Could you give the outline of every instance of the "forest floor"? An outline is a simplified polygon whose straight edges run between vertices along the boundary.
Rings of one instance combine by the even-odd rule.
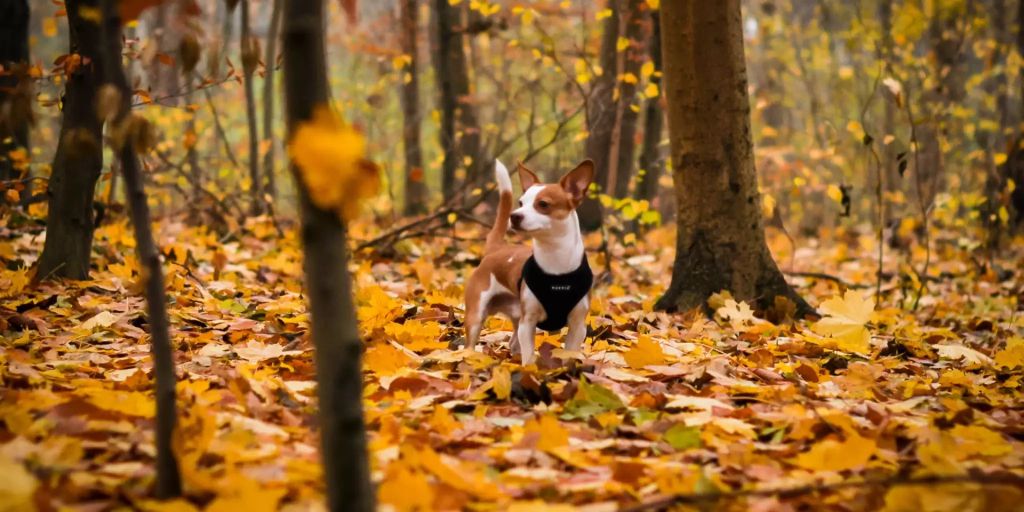
[[[365,408],[373,470],[380,503],[399,510],[470,509],[555,510],[554,503],[600,511],[640,505],[664,509],[663,497],[679,494],[678,502],[709,503],[719,510],[786,510],[800,508],[847,510],[1012,510],[1024,501],[1024,381],[1024,243],[994,262],[984,262],[953,234],[936,236],[929,281],[916,311],[912,311],[918,288],[904,251],[886,255],[882,307],[873,308],[877,256],[870,230],[824,233],[816,240],[799,240],[794,254],[784,238],[771,236],[782,268],[828,274],[855,286],[847,291],[835,280],[796,276],[790,279],[823,316],[820,320],[790,321],[785,303],[758,319],[744,304],[716,296],[716,317],[651,312],[671,273],[672,229],[661,227],[630,246],[611,244],[612,274],[597,287],[589,322],[592,330],[582,354],[561,351],[559,336],[542,335],[539,367],[525,370],[509,358],[509,322],[495,318],[488,323],[481,353],[449,348],[461,335],[462,281],[481,249],[478,242],[454,244],[447,238],[401,241],[388,259],[358,255],[354,264],[360,328],[367,347],[364,360]],[[0,231],[0,502],[85,511],[130,508],[165,511],[306,510],[319,508],[323,493],[318,455],[314,366],[301,281],[301,253],[292,229],[280,236],[268,221],[248,222],[244,236],[223,239],[204,230],[165,220],[157,230],[163,252],[179,382],[177,451],[187,491],[184,499],[162,504],[148,499],[153,479],[153,379],[131,229],[122,221],[97,230],[93,281],[31,285],[29,270],[42,245],[41,235]],[[606,269],[605,254],[590,250],[595,273]],[[940,474],[944,483],[890,484]],[[374,234],[358,224],[351,235],[358,241]]]

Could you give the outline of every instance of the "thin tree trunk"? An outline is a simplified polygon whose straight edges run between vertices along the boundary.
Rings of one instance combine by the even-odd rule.
[[[444,158],[442,168],[442,190],[445,200],[451,199],[459,187],[457,169],[464,164],[466,156],[471,159],[466,170],[467,180],[474,180],[478,178],[472,170],[478,168],[481,160],[480,149],[480,131],[477,123],[474,106],[468,102],[469,88],[468,68],[463,44],[462,19],[462,5],[452,6],[448,0],[435,0],[434,14],[437,31],[437,51],[434,56],[435,74],[440,93],[439,104],[442,119],[441,123],[440,140]]]
[[[151,219],[138,156],[130,136],[115,151],[120,157],[138,258],[144,280],[148,322],[155,377],[156,423],[155,441],[156,447],[156,497],[163,499],[181,496],[181,477],[172,444],[176,420],[175,387],[176,379],[166,303],[165,285],[160,257],[152,232]],[[116,0],[103,0],[104,25],[102,34],[104,51],[101,59],[106,80],[121,93],[119,112],[112,123],[125,123],[130,115],[132,93],[122,63],[122,41],[121,22]]]
[[[198,140],[198,134],[196,130],[196,120],[197,116],[196,112],[190,112],[186,127],[186,136],[192,139],[187,147],[187,159],[191,176],[193,214],[195,219],[199,218],[195,209],[199,207],[202,203],[203,191],[203,172],[201,167],[197,148]],[[186,86],[189,90],[189,98],[193,100],[196,91],[195,80],[192,74],[188,73],[185,77]]]
[[[257,44],[251,35],[249,8],[249,0],[241,0],[240,4],[241,12],[240,48],[243,69],[243,77],[245,93],[246,113],[248,128],[249,156],[248,161],[251,185],[250,192],[252,204],[250,209],[254,215],[259,215],[265,212],[265,200],[263,196],[263,186],[260,175],[259,150],[259,135],[257,124],[256,104],[253,80],[254,72],[258,62]]]
[[[18,148],[28,148],[29,127],[31,120],[31,105],[34,101],[28,88],[30,83],[25,68],[29,60],[29,33],[30,9],[26,0],[5,0],[0,8],[0,64],[5,72],[0,75],[0,181],[19,178],[20,170],[15,168],[14,163],[8,156],[10,152]],[[31,188],[26,186],[22,193],[25,199],[31,194]]]
[[[418,43],[418,25],[417,21],[418,7],[418,0],[400,0],[400,5],[402,52],[410,58],[406,70],[406,76],[401,87],[401,99],[403,118],[403,136],[406,170],[404,209],[406,216],[426,213],[427,188],[424,176],[420,138],[419,73]]]
[[[300,196],[306,287],[310,303],[312,338],[316,349],[322,452],[329,509],[333,512],[374,510],[374,497],[369,478],[369,464],[362,407],[362,377],[360,361],[362,346],[358,334],[346,245],[346,227],[335,212],[318,209],[312,203],[301,181],[298,186]],[[312,120],[314,109],[328,105],[328,90],[323,28],[324,0],[287,0],[285,4],[283,32],[284,72],[288,130],[292,135],[300,123]]]
[[[161,105],[178,105],[178,95],[181,86],[177,67],[163,62],[159,59],[154,59],[150,66],[149,71],[151,94]],[[181,35],[171,29],[170,19],[177,15],[177,2],[165,2],[155,9],[151,16],[152,20],[149,27],[152,36],[158,46],[158,51],[162,54],[170,56],[175,54],[179,46]]]
[[[890,73],[894,62],[894,49],[895,45],[892,33],[893,28],[892,15],[892,3],[888,1],[879,1],[879,15],[882,33],[882,41],[880,51],[880,57],[883,61],[886,68]],[[896,161],[896,153],[894,144],[884,144],[884,164],[886,172],[885,182],[890,190],[901,190],[901,179]],[[895,124],[896,108],[895,101],[887,97],[884,101],[884,135],[895,135]]]
[[[283,0],[273,0],[272,12],[267,37],[267,47],[265,55],[265,71],[263,93],[263,138],[268,145],[267,152],[264,158],[264,172],[266,179],[266,193],[273,199],[276,195],[275,163],[276,155],[276,146],[273,132],[275,109],[275,83],[274,76],[277,65],[277,46],[280,30],[282,6]]]
[[[613,197],[622,197],[628,193],[628,185],[634,165],[636,126],[638,115],[630,106],[636,97],[636,84],[627,82],[623,78],[628,72],[637,77],[643,60],[644,47],[632,43],[642,39],[643,19],[641,8],[646,3],[641,0],[608,0],[608,6],[613,13],[605,22],[599,59],[603,73],[595,80],[588,108],[589,133],[586,144],[586,155],[595,162],[595,175],[602,185],[603,192]],[[603,213],[599,201],[588,197],[578,210],[582,230],[592,231],[600,227]],[[622,51],[617,50],[620,37],[630,41],[630,46]]]
[[[88,278],[94,226],[94,190],[103,166],[102,125],[94,108],[100,77],[99,63],[102,55],[100,26],[81,17],[81,8],[98,8],[99,0],[66,0],[69,32],[69,54],[80,56],[82,64],[67,77],[63,99],[62,124],[48,188],[47,234],[36,275],[37,279],[62,277],[80,280]]]
[[[664,96],[661,92],[662,82],[660,76],[662,69],[662,62],[660,20],[660,15],[659,11],[652,11],[651,18],[653,26],[649,54],[655,70],[649,79],[651,83],[659,88],[659,95],[648,99],[645,111],[643,142],[639,165],[644,174],[638,181],[635,194],[636,198],[653,202],[658,196],[659,185],[658,183],[664,167],[660,146],[664,122],[664,111],[662,105]]]
[[[764,309],[772,307],[778,295],[795,302],[800,313],[810,312],[810,307],[789,287],[766,246],[752,143],[740,0],[709,2],[702,0],[678,0],[661,4],[662,41],[671,148],[677,205],[677,245],[671,285],[655,306],[660,310],[685,310],[706,306],[707,298],[722,290],[729,290],[737,300],[749,301]]]

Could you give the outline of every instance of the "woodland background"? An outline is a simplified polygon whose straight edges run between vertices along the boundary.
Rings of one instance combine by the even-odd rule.
[[[661,303],[677,261],[675,221],[679,207],[666,111],[663,65],[681,55],[662,52],[659,17],[667,1],[349,1],[321,3],[326,68],[309,51],[309,68],[287,68],[286,53],[304,41],[279,37],[311,2],[301,0],[92,1],[5,0],[0,7],[0,137],[0,474],[0,510],[262,510],[331,508],[456,509],[661,509],[673,506],[730,510],[1013,510],[1024,498],[1021,380],[1024,367],[1024,239],[1024,3],[1017,0],[744,1],[740,3],[759,209],[772,257],[815,314],[800,319],[795,305],[716,290],[701,307],[683,312]],[[597,162],[599,183],[580,213],[598,281],[584,354],[566,354],[557,335],[539,335],[541,362],[524,369],[507,352],[508,321],[489,322],[483,352],[460,351],[463,279],[478,260],[493,211],[492,161],[523,162],[552,180],[586,156]],[[315,340],[307,300],[318,300],[308,274],[331,282],[350,271],[353,291],[342,290],[358,320],[338,317],[335,347]],[[317,418],[352,403],[366,428],[346,438]],[[335,258],[311,258],[310,225],[332,228]],[[350,393],[324,407],[324,382]],[[306,114],[291,118],[303,90],[310,104]],[[159,316],[143,297],[164,304],[164,339]],[[335,117],[313,107],[330,102]]]

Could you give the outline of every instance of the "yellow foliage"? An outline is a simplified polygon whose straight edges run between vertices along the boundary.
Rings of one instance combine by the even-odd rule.
[[[344,219],[352,219],[357,212],[360,201],[377,193],[380,183],[377,168],[366,160],[366,142],[364,136],[342,120],[340,116],[327,106],[321,106],[314,112],[313,119],[298,126],[289,144],[289,155],[293,160],[312,203],[321,209],[335,211]]]

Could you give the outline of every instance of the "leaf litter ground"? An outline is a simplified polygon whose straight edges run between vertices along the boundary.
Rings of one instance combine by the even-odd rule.
[[[928,287],[917,312],[908,312],[918,288],[903,253],[887,256],[883,308],[873,309],[872,289],[841,289],[833,280],[792,277],[800,292],[819,308],[820,320],[792,322],[787,303],[757,314],[725,294],[713,298],[714,317],[651,312],[671,269],[671,230],[662,227],[631,246],[611,245],[612,273],[595,291],[584,353],[566,353],[558,336],[539,335],[540,364],[527,370],[509,360],[507,320],[489,320],[480,352],[460,351],[462,282],[480,253],[480,243],[454,247],[445,239],[400,242],[386,256],[360,254],[353,264],[364,353],[365,406],[374,476],[381,506],[398,510],[469,509],[551,510],[554,504],[600,511],[640,505],[667,495],[824,485],[820,492],[721,499],[713,504],[719,510],[784,510],[805,507],[838,510],[1012,510],[1024,499],[1019,485],[859,486],[832,488],[835,483],[923,475],[971,475],[996,479],[1024,475],[1024,408],[1021,398],[1024,334],[1020,250],[981,268],[966,250],[940,240]],[[28,269],[41,247],[40,235],[2,230],[0,284],[0,499],[4,510],[113,510],[304,510],[321,508],[314,370],[300,277],[301,255],[292,230],[282,238],[268,222],[252,221],[242,236],[222,239],[205,230],[167,221],[160,228],[178,373],[179,430],[175,442],[187,495],[171,503],[147,499],[153,477],[151,365],[133,241],[125,223],[106,225],[97,230],[96,267],[91,281],[30,285]],[[848,241],[834,248],[807,241],[794,254],[783,241],[776,252],[782,267],[829,273],[849,283],[875,283],[874,240],[851,231],[830,236]],[[355,225],[354,238],[370,238],[374,228]],[[606,269],[605,255],[590,252],[595,269]]]

